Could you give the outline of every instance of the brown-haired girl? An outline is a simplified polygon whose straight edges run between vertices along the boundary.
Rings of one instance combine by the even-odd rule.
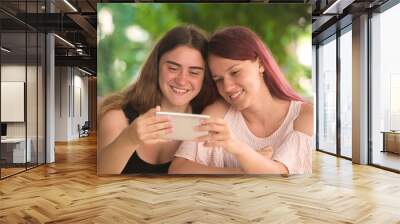
[[[208,40],[203,31],[191,25],[175,27],[164,35],[151,52],[142,69],[136,82],[121,93],[109,97],[105,99],[100,109],[98,136],[98,174],[166,173],[177,148],[181,142],[165,140],[164,136],[173,130],[168,118],[155,116],[156,111],[166,111],[190,113],[201,113],[204,107],[213,101],[213,84],[207,72],[206,57]]]

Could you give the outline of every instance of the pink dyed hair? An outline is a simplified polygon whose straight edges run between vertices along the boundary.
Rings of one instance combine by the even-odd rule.
[[[258,57],[264,68],[264,80],[272,96],[286,100],[294,100],[303,101],[302,97],[297,94],[290,85],[285,78],[277,63],[267,47],[257,35],[257,34],[245,27],[237,26],[228,27],[215,33],[211,38],[209,43],[208,54],[212,54],[217,56],[234,60],[250,60],[255,61]]]

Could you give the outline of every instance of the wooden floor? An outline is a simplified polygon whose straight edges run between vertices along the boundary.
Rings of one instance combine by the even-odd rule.
[[[11,167],[10,167],[4,168],[0,168],[1,178],[4,178],[13,175],[17,173],[22,172],[28,169],[31,169],[37,166],[37,164],[35,163],[27,163],[26,166],[28,167],[25,167],[25,164],[19,164],[15,167],[12,167],[13,166],[14,165],[10,165]]]
[[[400,154],[398,154],[390,152],[383,152],[376,150],[378,151],[374,151],[373,158],[373,163],[379,165],[387,167],[398,170],[400,170]]]
[[[21,172],[26,170],[26,168],[25,167],[21,168],[22,167],[18,167],[16,168],[0,168],[1,169],[0,173],[1,171],[1,178],[5,177]]]
[[[153,176],[125,177],[118,176],[108,177],[96,177],[96,142],[94,136],[67,144],[57,144],[56,163],[36,168],[0,181],[0,223],[173,223],[374,223],[400,223],[400,175],[373,167],[354,165],[349,161],[318,152],[314,153],[314,174],[308,177],[298,176],[287,177],[275,176],[174,176],[157,177]]]

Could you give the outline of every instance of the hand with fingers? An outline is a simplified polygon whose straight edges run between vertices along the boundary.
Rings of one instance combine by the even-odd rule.
[[[163,137],[168,134],[172,132],[172,125],[169,118],[164,116],[156,116],[156,112],[160,112],[160,106],[156,106],[156,107],[149,110],[145,113],[141,115],[131,123],[129,127],[129,131],[132,141],[137,144],[143,145],[161,143],[171,141]]]
[[[258,153],[264,156],[264,158],[271,159],[272,159],[272,158],[274,151],[272,147],[270,146],[266,146],[268,147],[265,147],[259,150],[257,150]]]
[[[241,153],[243,149],[243,143],[238,140],[231,132],[229,126],[226,121],[220,118],[210,118],[206,120],[203,120],[199,126],[197,126],[196,130],[201,131],[208,131],[208,135],[205,135],[197,138],[196,141],[200,142],[204,142],[204,146],[209,147],[221,147],[225,150],[235,155]]]

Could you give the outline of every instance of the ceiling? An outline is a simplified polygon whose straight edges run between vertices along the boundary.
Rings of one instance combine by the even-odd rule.
[[[338,30],[343,28],[352,23],[352,18],[357,16],[363,13],[367,13],[368,11],[372,11],[387,2],[389,0],[310,0],[312,7],[312,29],[313,43],[315,44],[324,39],[330,36]]]
[[[96,60],[97,17],[96,6],[97,3],[115,2],[135,2],[133,1],[109,0],[0,0],[0,22],[2,33],[2,46],[13,49],[13,54],[9,55],[10,61],[13,57],[18,58],[18,52],[22,55],[28,54],[27,58],[31,58],[29,55],[34,53],[37,45],[35,37],[29,34],[26,41],[24,35],[25,31],[54,32],[59,36],[55,38],[55,43],[56,65],[63,66],[67,65],[72,66],[79,66],[95,74],[97,65]],[[351,17],[379,6],[388,0],[290,0],[285,2],[309,3],[312,5],[313,41],[335,32],[328,29],[347,16],[351,24]],[[279,0],[238,0],[238,2],[283,2]],[[209,0],[206,2],[221,2],[221,0]],[[135,1],[138,2],[153,2],[148,0]],[[25,41],[29,43],[25,51]],[[168,2],[168,0],[164,0],[159,2]],[[41,43],[38,48],[42,48]],[[228,0],[230,3],[234,0]]]
[[[6,57],[2,57],[2,61],[17,62],[27,58],[29,64],[29,60],[37,56],[36,51],[44,49],[44,44],[37,43],[37,33],[52,32],[58,35],[55,38],[55,60],[56,66],[78,66],[88,71],[93,74],[96,74],[96,43],[96,36],[97,22],[96,5],[101,0],[47,0],[47,6],[46,1],[6,0],[0,0],[0,21],[2,33],[1,39],[2,45],[8,49],[13,50]],[[28,32],[25,39],[25,31]],[[2,50],[2,55],[6,54]]]

